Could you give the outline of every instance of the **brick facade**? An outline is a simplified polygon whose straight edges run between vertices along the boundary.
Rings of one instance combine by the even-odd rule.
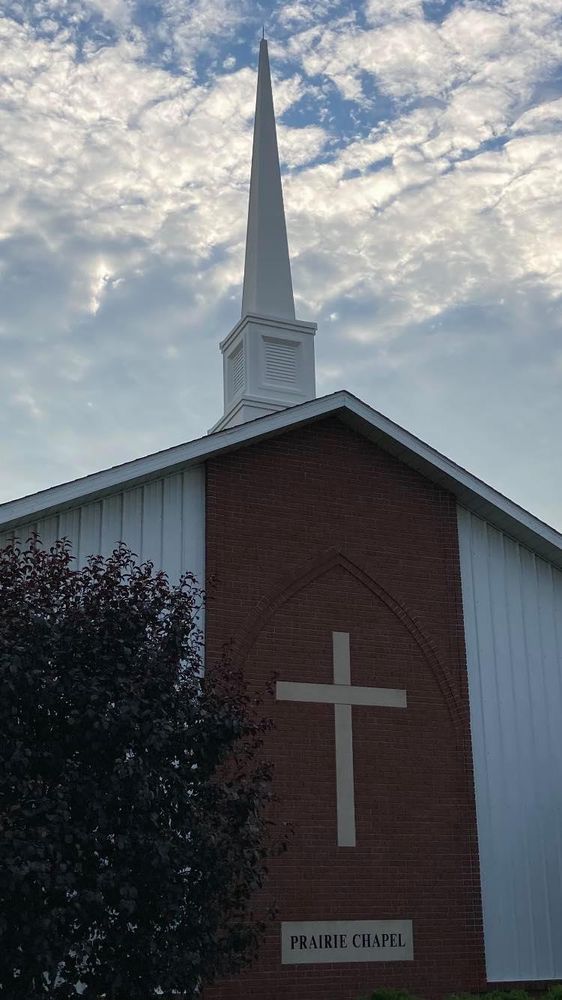
[[[455,499],[332,417],[207,462],[207,567],[216,582],[206,618],[209,660],[232,638],[249,681],[261,688],[275,674],[285,681],[333,682],[332,631],[350,632],[352,684],[407,689],[409,708],[353,707],[357,848],[337,848],[334,710],[330,705],[267,701],[266,710],[277,724],[267,750],[275,765],[278,818],[294,825],[289,852],[271,863],[267,894],[279,910],[255,965],[234,980],[206,990],[206,1000],[354,1000],[377,986],[405,986],[424,997],[485,988],[483,943]],[[279,920],[412,919],[415,955],[414,962],[281,966]]]

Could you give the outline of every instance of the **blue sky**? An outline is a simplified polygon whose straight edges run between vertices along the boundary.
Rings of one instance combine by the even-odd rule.
[[[204,0],[0,0],[0,427],[0,502],[202,435],[222,413],[220,342],[239,316],[258,42],[264,21],[270,44],[297,315],[317,322],[318,394],[347,389],[562,530],[562,307],[562,5],[560,0],[507,0],[489,3],[430,0],[297,0],[287,3]]]

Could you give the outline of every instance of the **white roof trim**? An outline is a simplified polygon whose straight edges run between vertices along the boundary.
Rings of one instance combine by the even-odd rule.
[[[341,391],[302,404],[94,474],[35,494],[0,505],[0,528],[4,529],[43,517],[56,510],[77,505],[173,472],[177,467],[200,463],[211,457],[320,419],[331,414],[338,414],[342,420],[395,456],[456,496],[460,504],[490,522],[562,569],[562,535],[557,531],[466,471],[414,436],[346,391]]]

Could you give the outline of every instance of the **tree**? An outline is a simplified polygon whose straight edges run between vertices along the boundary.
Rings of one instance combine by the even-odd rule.
[[[270,772],[257,755],[266,726],[228,658],[203,676],[198,616],[202,596],[190,574],[175,587],[148,562],[141,565],[123,544],[108,558],[92,557],[84,569],[73,569],[68,543],[60,540],[46,553],[35,536],[24,547],[15,542],[0,552],[0,994],[11,998],[76,997],[140,1000],[195,996],[200,985],[240,968],[255,952],[263,926],[250,912],[252,895],[262,885],[269,849],[264,809],[270,797]]]

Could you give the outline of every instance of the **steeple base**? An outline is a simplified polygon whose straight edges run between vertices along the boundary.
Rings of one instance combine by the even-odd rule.
[[[224,391],[224,415],[210,433],[243,423],[315,398],[314,336],[317,328],[316,324],[247,313],[220,345],[223,357]]]
[[[285,406],[281,406],[273,407],[269,401],[265,400],[244,398],[232,410],[218,421],[208,433],[213,433],[227,428],[236,426],[269,414],[285,409]]]

